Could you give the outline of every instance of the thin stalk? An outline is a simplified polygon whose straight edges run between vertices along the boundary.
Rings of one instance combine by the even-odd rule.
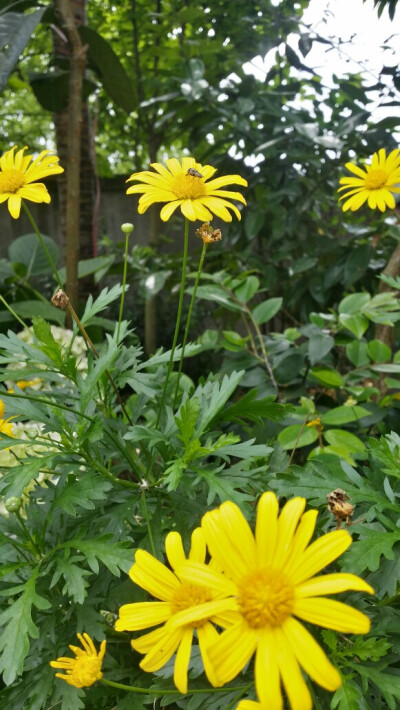
[[[146,521],[147,528],[150,542],[151,549],[154,557],[156,557],[156,551],[151,526],[148,510],[147,506],[146,493],[145,489],[143,489],[141,498],[143,510]]]
[[[119,340],[120,328],[122,317],[124,305],[127,274],[128,247],[129,243],[129,237],[133,229],[133,225],[129,224],[122,225],[122,229],[125,233],[125,248],[123,270],[123,274],[122,291],[120,304],[118,321],[117,330],[117,335],[116,339],[118,344]]]
[[[178,337],[181,319],[184,293],[186,276],[188,245],[189,221],[185,218],[184,241],[184,245],[182,265],[182,272],[178,308],[177,316],[174,335],[168,367],[165,381],[156,421],[156,428],[158,427],[165,402],[168,384],[172,370],[173,364],[173,359]]]
[[[0,300],[7,309],[11,314],[24,328],[28,327],[24,322],[15,312],[9,305],[1,295],[0,296]]]
[[[22,199],[22,205],[25,212],[38,238],[42,248],[50,265],[53,272],[55,278],[61,290],[63,287],[58,271],[50,254],[43,239],[43,238],[29,209]]]
[[[98,358],[99,354],[87,332],[76,313],[76,312],[69,300],[68,301],[67,307],[72,317],[76,323],[85,340],[89,346],[96,358]],[[111,375],[109,371],[105,369],[105,373],[112,387],[123,412],[125,415],[130,425],[132,425],[132,421],[120,396],[119,392]]]
[[[20,525],[24,532],[27,538],[32,546],[33,551],[37,554],[39,554],[39,551],[26,526],[21,516],[19,511],[15,511],[15,515],[18,520]]]
[[[139,694],[162,696],[167,695],[181,695],[180,691],[176,689],[154,689],[128,685],[109,680],[103,677],[99,681],[105,685]],[[210,693],[228,693],[232,691],[245,691],[249,689],[250,685],[249,684],[245,686],[227,687],[196,689],[188,691],[190,695]]]
[[[181,358],[180,358],[178,374],[173,403],[173,408],[175,408],[181,374],[182,370],[185,351],[190,325],[193,308],[203,266],[208,244],[204,241],[198,267],[194,286],[187,317],[183,341],[182,348]]]

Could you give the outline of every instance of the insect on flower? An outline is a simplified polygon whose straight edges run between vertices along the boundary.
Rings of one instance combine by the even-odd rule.
[[[199,178],[203,178],[203,175],[198,171],[194,168],[189,168],[186,174],[190,176]]]

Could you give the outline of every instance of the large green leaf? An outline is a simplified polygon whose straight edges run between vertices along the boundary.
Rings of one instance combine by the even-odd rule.
[[[29,233],[15,239],[11,244],[8,251],[10,261],[26,265],[26,277],[38,275],[51,272],[52,268],[41,246],[37,236],[33,233]],[[42,235],[42,238],[47,248],[54,263],[57,264],[59,257],[59,250],[57,244],[50,237]]]
[[[21,54],[30,40],[33,33],[40,21],[46,8],[40,8],[32,13],[24,15],[20,13],[9,12],[4,14],[0,18],[0,92],[4,89],[7,83],[8,78],[13,70]]]
[[[103,86],[109,96],[117,105],[128,113],[131,113],[135,108],[137,104],[133,88],[133,84],[117,56],[109,43],[92,28],[80,26],[79,31],[80,35],[83,42],[88,45],[88,58],[93,67],[99,74],[101,78]]]

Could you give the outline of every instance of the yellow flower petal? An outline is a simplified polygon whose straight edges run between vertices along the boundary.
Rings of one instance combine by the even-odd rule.
[[[271,710],[282,710],[283,706],[283,699],[281,691],[280,675],[278,661],[275,646],[275,639],[274,634],[270,629],[266,629],[262,634],[257,648],[255,666],[255,678],[257,694],[262,706]]]
[[[334,600],[317,597],[302,599],[296,599],[294,603],[293,613],[297,616],[305,621],[330,629],[345,633],[367,633],[370,629],[370,620],[365,614],[343,603]]]
[[[330,662],[320,646],[302,624],[293,618],[288,618],[283,626],[282,630],[298,662],[310,677],[322,687],[328,690],[333,691],[337,689],[342,683],[341,677],[338,671]]]
[[[114,624],[117,631],[138,631],[164,622],[170,618],[172,612],[170,604],[166,602],[140,602],[123,605],[119,608],[119,617]]]
[[[187,674],[191,651],[193,635],[193,628],[188,628],[184,630],[178,649],[175,662],[174,671],[174,681],[175,685],[182,694],[187,693],[187,682],[188,684]]]
[[[189,560],[197,562],[204,563],[206,556],[207,549],[206,548],[206,543],[204,533],[204,531],[199,527],[193,531],[191,538],[191,548],[189,554]]]
[[[180,612],[176,612],[170,619],[168,622],[168,628],[173,629],[186,626],[187,625],[193,625],[197,622],[214,617],[214,616],[230,610],[236,610],[237,608],[236,600],[233,598],[226,598],[207,602],[205,603],[190,607]]]
[[[11,194],[8,200],[8,208],[11,215],[14,219],[18,219],[20,214],[21,204],[21,197],[17,194]]]
[[[32,156],[24,156],[26,147],[18,151],[15,146],[0,158],[0,203],[8,199],[8,208],[11,215],[15,220],[20,216],[21,199],[29,200],[37,203],[41,202],[50,203],[50,196],[45,186],[37,181],[47,176],[63,172],[63,168],[58,165],[58,157],[47,151],[42,151],[36,159],[32,161]]]
[[[290,571],[297,562],[301,553],[303,553],[310,541],[314,532],[318,514],[318,510],[308,510],[302,517],[295,533],[293,539],[287,560],[285,566],[285,571],[290,575]]]
[[[267,567],[271,564],[275,551],[278,527],[278,519],[279,505],[275,494],[271,492],[266,492],[260,498],[257,509],[257,515],[255,535],[257,550],[257,557],[258,565]]]
[[[372,594],[374,593],[373,588],[363,580],[356,575],[344,573],[335,573],[312,578],[296,587],[296,597],[301,598],[331,594],[350,590],[359,591],[363,591]]]
[[[186,560],[185,553],[183,547],[182,539],[179,533],[175,531],[168,534],[165,540],[165,549],[168,561],[173,570],[183,564]]]
[[[210,660],[214,667],[216,677],[218,680],[217,686],[221,686],[235,678],[248,662],[252,656],[256,648],[258,635],[256,631],[249,628],[245,622],[243,622],[228,629],[221,634],[213,647],[209,649]]]
[[[180,583],[173,573],[169,570],[160,562],[146,551],[142,550],[138,550],[135,555],[135,563],[129,573],[130,579],[155,597],[164,601],[169,601],[174,593],[179,587]]]
[[[275,552],[272,562],[272,566],[276,569],[283,568],[288,555],[295,531],[305,507],[306,502],[304,498],[297,497],[288,501],[283,508],[278,519],[278,534]]]
[[[234,580],[242,577],[250,569],[256,566],[257,556],[255,541],[250,528],[239,508],[234,503],[227,501],[221,505],[219,509],[205,514],[202,520],[202,526],[205,531],[207,543],[212,556],[226,573]]]
[[[286,638],[281,629],[275,629],[274,631],[276,654],[280,672],[287,696],[292,710],[311,710],[312,706],[312,701],[310,693],[302,675],[300,669],[298,662]]]
[[[311,577],[338,557],[351,545],[352,539],[348,532],[344,530],[336,530],[324,535],[309,546],[299,557],[297,563],[293,565],[290,574],[291,581],[295,586]]]
[[[157,645],[166,635],[165,628],[164,626],[154,630],[135,639],[131,639],[131,645],[133,649],[140,653],[145,654],[149,652],[153,646]]]
[[[218,680],[209,657],[209,649],[212,648],[218,639],[218,634],[214,626],[211,623],[207,622],[205,624],[198,627],[197,632],[200,650],[205,672],[208,680],[213,687],[218,687]]]
[[[398,150],[392,152],[386,157],[385,149],[381,149],[372,156],[371,162],[362,169],[352,163],[346,163],[346,168],[358,177],[354,178],[341,178],[339,191],[345,191],[340,199],[346,199],[342,206],[343,211],[356,211],[367,201],[369,209],[378,209],[383,213],[387,207],[392,209],[396,206],[392,193],[397,191],[396,185],[400,184],[400,173],[399,168],[400,162]],[[360,196],[356,199],[355,194],[360,189]]]
[[[167,663],[178,647],[184,633],[181,628],[164,634],[162,638],[142,660],[139,665],[146,672],[154,672],[158,670]]]

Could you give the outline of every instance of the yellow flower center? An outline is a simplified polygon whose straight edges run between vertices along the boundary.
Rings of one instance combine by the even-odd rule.
[[[20,170],[12,169],[0,172],[0,193],[17,193],[19,189],[25,185],[25,175]]]
[[[80,657],[75,661],[74,666],[71,671],[66,672],[70,676],[69,681],[76,687],[87,687],[92,685],[103,676],[101,669],[102,660],[95,656],[89,656],[86,654]]]
[[[379,169],[375,169],[370,171],[364,180],[365,188],[369,190],[375,190],[379,189],[385,185],[387,180],[387,173],[383,170]]]
[[[204,186],[204,179],[194,176],[184,174],[174,177],[172,185],[172,192],[176,194],[177,199],[195,199],[206,195],[207,193]]]
[[[294,590],[285,577],[280,571],[264,568],[252,572],[245,576],[239,585],[238,603],[241,613],[251,628],[258,629],[268,626],[273,627],[281,626],[284,620],[291,615],[294,599]]]
[[[171,609],[173,614],[178,613],[189,608],[197,606],[205,603],[211,601],[212,597],[208,589],[203,588],[191,583],[183,583],[175,593],[172,600]],[[207,622],[207,618],[190,624],[193,628],[197,628],[203,625]]]

